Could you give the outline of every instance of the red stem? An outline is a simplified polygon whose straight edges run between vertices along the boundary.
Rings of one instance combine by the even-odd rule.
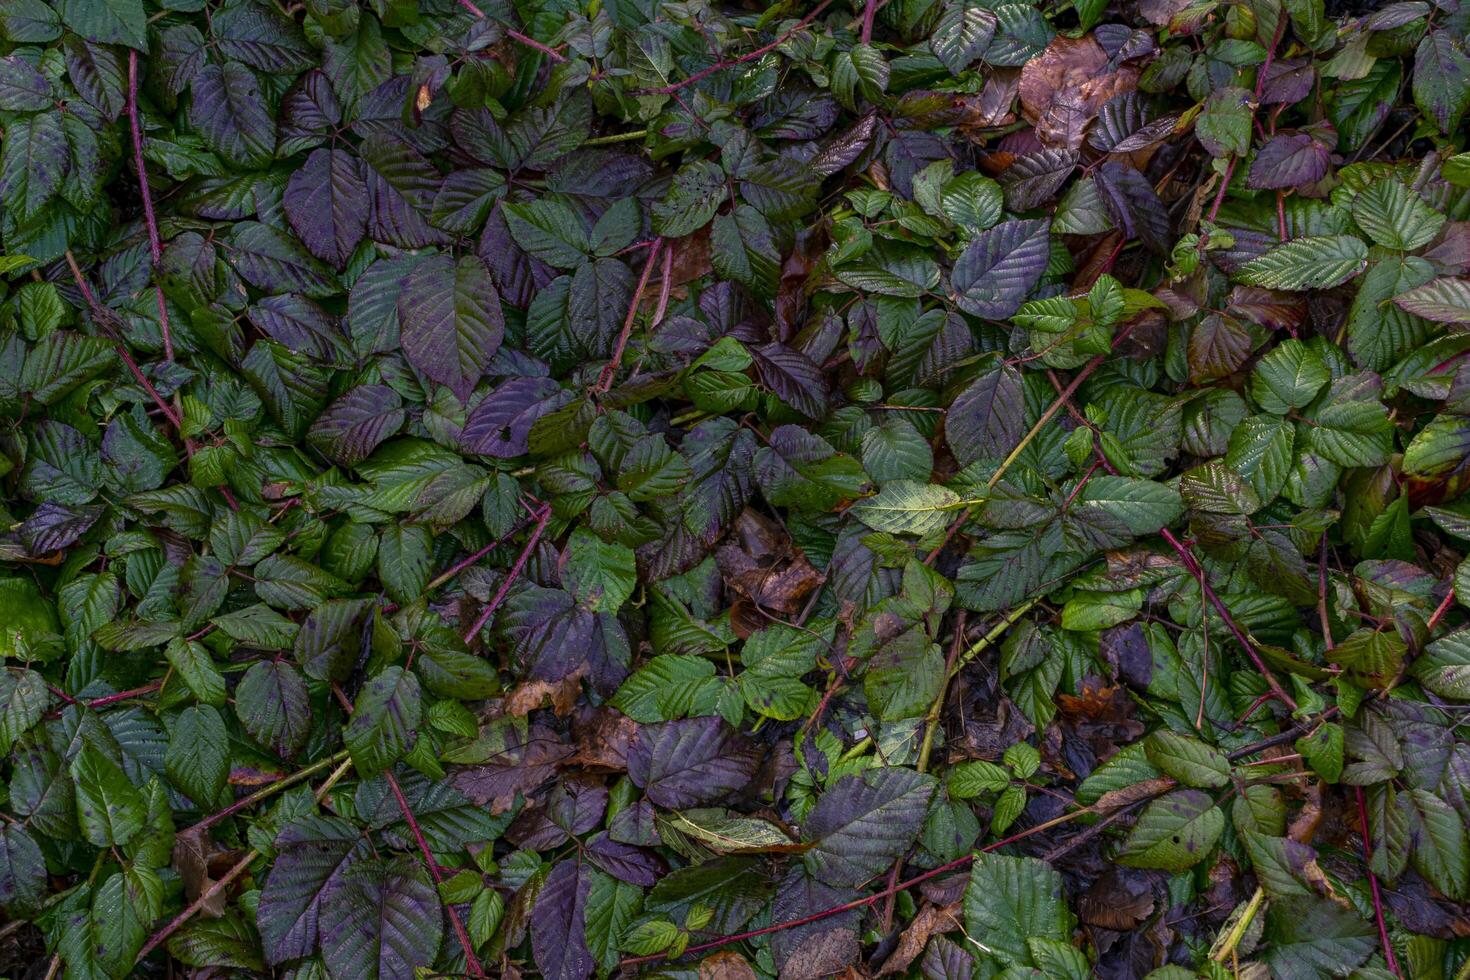
[[[721,938],[686,948],[682,955],[690,955],[745,940],[805,925],[853,910],[863,908],[943,874],[962,868],[973,862],[975,854],[971,853],[902,882],[890,886],[872,895],[814,913],[804,917]],[[1052,820],[1032,827],[978,849],[978,853],[988,853],[1054,827],[1058,821]],[[626,959],[618,965],[622,968],[664,959],[665,954],[659,953]],[[1138,800],[1128,806],[1135,806],[1145,801]]]
[[[658,88],[641,90],[639,94],[668,95],[726,69],[759,58],[774,49],[807,26],[831,4],[832,0],[823,0],[789,31],[777,39],[740,57],[719,62],[690,76],[682,81]],[[463,4],[467,0],[459,0]]]
[[[539,51],[555,61],[563,62],[567,59],[554,49],[518,31],[507,29],[506,35],[524,45]],[[461,7],[477,18],[484,18],[486,14],[471,0],[457,0]]]
[[[158,691],[162,686],[162,679],[146,685],[91,700],[87,706],[96,709],[132,698]]]
[[[536,524],[528,541],[500,588],[473,625],[464,635],[465,644],[470,643],[478,634],[504,600],[513,584],[517,580],[544,530],[551,513],[550,504],[543,504],[536,514]]]
[[[1449,592],[1432,614],[1426,625],[1426,631],[1432,631],[1452,606],[1456,597],[1455,589],[1451,588]]]
[[[663,238],[657,238],[651,247],[643,270],[629,306],[623,326],[618,337],[612,359],[602,370],[597,381],[592,390],[594,394],[605,394],[610,388],[614,377],[623,357],[643,292],[647,286],[651,273],[664,242]]]
[[[1266,57],[1258,73],[1254,91],[1253,101],[1258,107],[1262,94],[1266,76],[1274,60],[1276,50],[1283,35],[1287,18],[1284,9],[1278,13],[1278,19],[1272,42],[1267,51]],[[1238,159],[1233,155],[1227,166],[1226,172],[1208,215],[1208,221],[1213,224],[1224,199]],[[1252,109],[1252,121],[1254,122],[1254,109]]]
[[[1189,549],[1167,528],[1162,528],[1159,533],[1174,549],[1186,567],[1197,579],[1204,595],[1220,616],[1236,640],[1244,649],[1258,670],[1263,676],[1275,697],[1293,711],[1297,710],[1297,704],[1280,684],[1260,656],[1255,647],[1209,584],[1202,567]]]
[[[181,429],[181,421],[178,415],[142,373],[140,368],[125,347],[120,338],[111,336],[116,350],[135,379],[155,403],[176,429]],[[65,256],[75,281],[95,319],[99,330],[112,335],[101,315],[100,311],[105,309],[95,297],[76,263],[74,256],[68,251]]]
[[[129,49],[127,110],[130,122],[135,168],[137,172],[152,260],[155,267],[160,263],[162,253],[161,242],[147,178],[138,108],[137,59],[137,50]],[[170,325],[161,286],[155,285],[165,357],[169,362],[174,359]]]
[[[384,775],[423,857],[424,862],[437,886],[442,880],[437,863],[433,860],[429,848],[412,811],[396,779],[391,770],[385,770]],[[456,935],[466,957],[467,963],[475,977],[485,977],[483,967],[475,954],[474,947],[458,915],[452,905],[446,903],[444,907],[449,916]]]
[[[1358,808],[1364,860],[1370,883],[1373,904],[1378,931],[1388,968],[1395,977],[1402,977],[1396,955],[1388,935],[1379,882],[1371,867],[1372,849],[1364,794],[1361,786],[1354,786]]]
[[[864,11],[861,30],[860,39],[863,45],[870,45],[877,10],[881,4],[881,0],[867,0]]]

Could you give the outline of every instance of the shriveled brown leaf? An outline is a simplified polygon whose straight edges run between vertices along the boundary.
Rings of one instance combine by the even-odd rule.
[[[747,509],[736,518],[730,542],[717,549],[716,560],[726,584],[733,592],[769,613],[782,618],[794,616],[800,612],[811,593],[826,580],[779,525],[753,510]],[[757,622],[760,614],[756,612],[756,619],[746,618],[749,623]]]
[[[548,681],[536,679],[527,679],[510,691],[501,704],[505,714],[516,717],[522,717],[540,708],[548,701],[556,717],[566,717],[574,708],[581,690],[581,681],[588,670],[585,664],[571,674],[557,681]]]
[[[171,856],[171,863],[183,882],[186,896],[191,903],[198,900],[214,883],[209,867],[213,850],[207,829],[199,830],[191,828],[176,834]],[[227,904],[227,896],[222,888],[201,905],[201,912],[210,917],[218,917],[224,914]]]
[[[1148,873],[1113,866],[1093,882],[1078,898],[1078,917],[1086,924],[1116,931],[1131,931],[1153,914],[1156,902]]]
[[[1059,34],[1041,55],[1026,63],[1021,70],[1019,92],[1023,116],[1034,126],[1037,138],[1043,145],[1064,147],[1074,150],[1081,148],[1087,128],[1105,102],[1115,96],[1136,89],[1138,70],[1126,65],[1111,71],[1107,69],[1109,58],[1097,41],[1090,37],[1072,39]]]
[[[756,980],[757,974],[741,955],[732,951],[719,951],[699,962],[699,980]]]
[[[1107,813],[1140,801],[1148,799],[1171,788],[1177,784],[1170,777],[1157,777],[1153,779],[1145,780],[1104,794],[1092,805],[1099,813]]]
[[[925,905],[901,934],[896,947],[876,975],[880,977],[907,971],[912,963],[922,954],[929,940],[933,935],[960,929],[963,922],[962,903],[956,902],[946,906]]]

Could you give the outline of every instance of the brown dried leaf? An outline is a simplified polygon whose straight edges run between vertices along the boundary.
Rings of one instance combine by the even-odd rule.
[[[1078,898],[1078,917],[1087,924],[1115,931],[1128,931],[1137,927],[1153,913],[1156,904],[1148,874],[1115,867],[1111,867]]]
[[[516,717],[522,717],[542,707],[547,699],[556,717],[567,717],[575,706],[581,690],[581,681],[588,670],[585,664],[571,674],[557,681],[548,681],[536,679],[527,679],[510,691],[503,700],[502,707],[505,714]]]
[[[897,973],[904,973],[923,952],[929,940],[934,935],[962,928],[962,913],[960,901],[944,907],[925,905],[901,935],[894,951],[885,962],[876,975],[880,977]]]
[[[699,980],[756,980],[757,974],[741,955],[732,951],[719,951],[699,963]]]
[[[208,870],[212,851],[207,829],[191,828],[180,832],[176,835],[171,857],[173,866],[184,883],[186,896],[191,903],[197,900],[215,883]],[[224,914],[227,901],[226,890],[222,888],[201,905],[201,912],[211,917],[218,917]]]
[[[1135,89],[1138,77],[1137,70],[1127,65],[1108,72],[1109,57],[1092,37],[1072,39],[1059,34],[1041,55],[1026,63],[1021,70],[1019,92],[1023,115],[1034,127],[1041,144],[1077,150],[1081,146],[1088,126],[1104,103],[1115,96]]]

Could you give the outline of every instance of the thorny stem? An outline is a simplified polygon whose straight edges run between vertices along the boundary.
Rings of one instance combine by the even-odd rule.
[[[807,26],[831,4],[833,0],[823,0],[818,5],[797,23],[797,25],[774,41],[736,58],[721,61],[698,72],[679,82],[658,88],[640,90],[639,94],[650,95],[670,95],[689,85],[694,84],[721,71],[756,59],[776,48]]]
[[[176,429],[181,429],[181,419],[171,406],[166,402],[143,373],[122,342],[112,331],[105,320],[104,308],[96,298],[86,281],[72,253],[67,249],[65,258],[75,281],[96,321],[98,328],[108,335],[113,342],[117,352],[132,375]]]
[[[864,10],[860,36],[860,40],[863,45],[870,45],[877,10],[882,4],[882,0],[867,0]]]
[[[506,29],[506,35],[519,43],[543,53],[553,60],[559,62],[566,62],[566,57],[554,49],[516,30]],[[477,18],[484,18],[486,14],[471,0],[457,0],[461,7]]]
[[[135,164],[148,234],[151,258],[156,270],[162,255],[161,241],[147,177],[138,107],[137,51],[129,49],[127,110],[130,123]],[[166,360],[172,361],[174,356],[169,319],[161,286],[155,285],[161,330]]]
[[[1431,631],[1437,626],[1440,621],[1453,605],[1456,597],[1455,589],[1452,587],[1444,599],[1432,614],[1426,625],[1426,630]]]
[[[464,635],[463,639],[468,644],[476,637],[505,598],[513,584],[517,580],[544,530],[551,513],[550,504],[543,504],[535,516],[536,524],[527,543],[497,592],[471,627]]]
[[[1388,935],[1379,882],[1371,867],[1372,855],[1372,847],[1364,793],[1361,786],[1354,787],[1358,811],[1364,863],[1368,874],[1376,923],[1388,968],[1397,978],[1402,976],[1393,946]]]
[[[1278,14],[1277,23],[1272,41],[1267,51],[1265,59],[1257,75],[1253,98],[1252,118],[1254,122],[1255,107],[1259,105],[1263,93],[1265,80],[1273,61],[1282,37],[1287,19],[1286,12],[1282,9]],[[1210,223],[1214,223],[1224,199],[1239,158],[1232,155],[1207,218]]]
[[[948,680],[954,670],[964,644],[964,638],[967,614],[966,610],[962,609],[958,612],[951,649],[946,665],[945,681],[926,714],[924,734],[917,762],[917,771],[922,772],[927,771],[935,735],[942,713],[943,705],[947,696]]]
[[[1161,528],[1159,533],[1174,549],[1187,569],[1196,576],[1203,595],[1221,617],[1232,634],[1248,655],[1269,686],[1274,696],[1292,711],[1297,710],[1297,704],[1281,685],[1274,674],[1261,658],[1253,642],[1241,628],[1210,585],[1202,567],[1189,548],[1167,528]]]
[[[437,864],[433,859],[426,841],[396,778],[390,768],[383,773],[421,853],[424,861],[436,885],[443,881]],[[453,906],[447,902],[444,906],[465,956],[469,968],[475,977],[484,977],[485,973],[463,924]]]
[[[966,867],[974,861],[975,852],[942,865],[902,882],[894,884],[872,895],[814,913],[804,917],[725,937],[688,947],[682,955],[695,954],[741,941],[797,927],[872,905],[886,898],[941,875]],[[1083,815],[1097,812],[1095,805],[1067,813],[980,848],[976,853],[988,853],[1026,838],[1072,821]],[[625,959],[619,965],[624,968],[663,959],[665,954],[659,953]],[[1122,809],[1129,809],[1146,801],[1141,799],[1128,804]]]
[[[650,250],[643,270],[632,298],[610,362],[603,368],[592,390],[594,395],[605,394],[610,388],[614,377],[621,363],[641,299],[643,292],[647,286],[654,266],[665,243],[663,238],[656,238]]]
[[[227,887],[237,878],[246,871],[252,862],[262,855],[253,848],[220,878],[216,880],[192,903],[177,916],[150,937],[135,958],[135,963],[140,962],[194,916],[217,894]],[[346,774],[352,765],[351,760],[347,759],[331,774],[314,795],[318,803]]]
[[[425,588],[425,594],[431,593],[480,560],[525,527],[531,518],[522,516],[508,533],[496,539],[469,556],[449,567],[429,582]]]
[[[1045,411],[987,481],[985,490],[992,490],[1000,481],[1003,476],[1056,413],[1065,405],[1080,386],[1105,359],[1105,355],[1096,355],[1085,365]],[[969,516],[970,508],[966,507],[951,525],[942,541],[926,558],[924,564],[930,565],[950,542]],[[1122,333],[1118,339],[1122,339],[1127,333]]]

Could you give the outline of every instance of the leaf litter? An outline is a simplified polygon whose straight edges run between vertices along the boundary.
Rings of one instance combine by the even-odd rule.
[[[675,977],[1457,977],[1470,972],[1470,737],[1465,565],[1470,458],[1465,329],[1470,322],[1470,7],[1432,2],[900,0],[766,7],[308,0],[304,3],[10,0],[0,14],[0,843],[0,974],[43,978],[157,975]]]

